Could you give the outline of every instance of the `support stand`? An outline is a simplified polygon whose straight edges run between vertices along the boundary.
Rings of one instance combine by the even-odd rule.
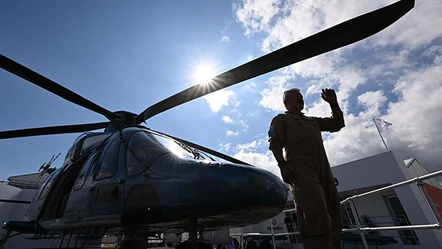
[[[189,242],[191,243],[192,247],[192,248],[197,249],[198,244],[197,225],[197,219],[195,218],[190,218],[189,221]]]
[[[12,229],[8,228],[6,231],[6,232],[2,237],[0,240],[0,249],[1,249],[5,248],[3,247],[10,235],[12,233]]]

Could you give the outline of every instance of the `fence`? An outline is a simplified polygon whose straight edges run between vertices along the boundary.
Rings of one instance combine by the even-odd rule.
[[[354,228],[349,228],[343,229],[343,232],[359,232],[364,248],[369,249],[364,231],[380,231],[395,230],[399,231],[408,230],[433,229],[442,229],[442,220],[431,198],[424,185],[423,181],[437,177],[442,175],[442,170],[436,172],[417,177],[381,188],[349,197],[341,201],[341,205],[350,204],[350,208],[356,223]],[[434,223],[430,224],[411,225],[401,226],[363,227],[361,223],[360,218],[357,214],[357,210],[353,200],[366,196],[376,194],[388,191],[403,186],[410,185],[412,184],[417,184],[423,197],[431,211],[434,219]],[[273,248],[276,249],[275,236],[299,235],[299,232],[275,233],[272,229],[270,234],[252,233],[243,233],[239,234],[241,237],[250,235],[261,236],[272,236]],[[289,210],[285,210],[282,212],[293,212],[297,209],[290,209]]]

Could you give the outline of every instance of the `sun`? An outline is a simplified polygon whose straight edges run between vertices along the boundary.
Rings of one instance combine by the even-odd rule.
[[[216,76],[215,69],[213,65],[206,63],[202,63],[195,67],[193,74],[193,78],[196,82],[198,84],[208,84],[210,83],[212,78]]]

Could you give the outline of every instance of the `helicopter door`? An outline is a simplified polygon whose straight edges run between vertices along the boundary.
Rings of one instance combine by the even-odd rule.
[[[26,219],[30,220],[34,220],[38,219],[41,213],[42,208],[46,200],[46,197],[54,181],[61,171],[61,168],[60,168],[54,172],[50,175],[47,178],[43,183],[42,185],[36,193],[29,207],[28,211],[26,215]]]
[[[78,175],[76,180],[74,184],[68,200],[64,214],[64,218],[82,218],[86,216],[85,212],[86,208],[85,201],[85,196],[87,196],[88,191],[87,187],[83,187],[88,184],[87,183],[91,171],[91,169],[94,164],[98,159],[96,158],[100,155],[96,153],[92,153],[86,161]]]
[[[123,198],[123,187],[125,180],[119,165],[120,165],[119,160],[120,144],[119,139],[114,139],[104,152],[97,165],[91,183],[90,189],[88,210],[89,216],[118,214],[118,210],[121,205]]]

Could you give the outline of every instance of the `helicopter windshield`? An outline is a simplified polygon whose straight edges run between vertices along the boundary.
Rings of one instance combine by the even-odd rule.
[[[165,153],[171,152],[172,153],[179,158],[183,159],[198,160],[208,160],[215,161],[210,157],[203,154],[196,149],[167,137],[157,134],[145,131],[146,132],[137,132],[130,137],[127,149],[127,172],[129,176],[137,175],[145,171],[156,158]]]
[[[197,159],[192,152],[191,148],[188,148],[178,142],[162,136],[154,134],[149,134],[152,139],[166,148],[170,151],[175,155],[180,158]]]
[[[199,151],[199,150],[188,145],[172,139],[165,136],[149,132],[148,135],[151,139],[160,144],[168,150],[178,157],[183,159],[202,160],[209,160],[214,161],[214,159],[203,152]]]

